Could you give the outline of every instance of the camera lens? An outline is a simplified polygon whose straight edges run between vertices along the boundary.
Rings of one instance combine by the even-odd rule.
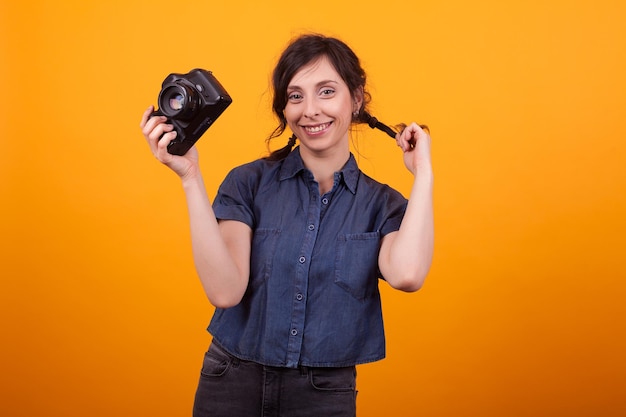
[[[182,94],[177,94],[175,95],[169,99],[169,107],[174,110],[181,110],[184,106],[184,98]]]
[[[160,109],[166,116],[181,119],[187,119],[193,116],[193,114],[198,104],[198,94],[190,86],[180,83],[172,83],[172,84],[165,86],[162,90],[159,97],[159,105]]]

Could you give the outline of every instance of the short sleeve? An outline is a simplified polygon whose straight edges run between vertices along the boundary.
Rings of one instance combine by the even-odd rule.
[[[253,171],[250,166],[245,165],[231,170],[220,186],[216,197],[213,203],[213,209],[218,220],[236,220],[244,223],[253,228],[255,223],[253,206],[255,185]]]
[[[386,187],[386,198],[384,203],[383,212],[384,220],[380,229],[381,237],[395,231],[399,230],[402,221],[408,204],[407,199],[398,192],[390,187]]]

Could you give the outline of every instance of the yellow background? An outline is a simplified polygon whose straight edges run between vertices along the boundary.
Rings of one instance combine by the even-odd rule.
[[[142,111],[155,101],[165,75],[201,67],[212,70],[235,100],[198,144],[210,196],[230,168],[265,154],[264,139],[275,126],[269,109],[268,78],[277,57],[292,36],[310,30],[339,36],[353,46],[368,72],[375,116],[390,124],[415,120],[432,127],[435,176],[436,251],[431,275],[420,293],[403,295],[383,287],[389,358],[359,368],[359,416],[620,416],[626,413],[625,243],[626,225],[626,5],[619,0],[441,1],[203,1],[2,1],[0,8],[0,238],[0,415],[8,417],[188,416],[201,362],[211,337],[204,331],[212,312],[196,278],[191,259],[185,206],[179,180],[151,156],[138,127]],[[385,134],[364,129],[356,135],[361,169],[407,194],[412,181],[393,142]]]

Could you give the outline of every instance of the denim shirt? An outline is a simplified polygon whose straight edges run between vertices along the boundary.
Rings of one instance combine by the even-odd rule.
[[[236,168],[229,173],[220,187],[213,206],[217,218],[241,221],[253,229],[249,284],[241,303],[228,309],[216,309],[208,329],[214,340],[234,356],[270,366],[293,367],[301,366],[322,367],[342,367],[379,360],[385,357],[385,342],[378,279],[382,278],[378,266],[378,257],[382,236],[399,229],[408,201],[399,193],[388,186],[377,182],[360,171],[352,154],[341,171],[336,173],[332,190],[320,197],[318,184],[304,165],[297,147],[282,161],[258,160]]]

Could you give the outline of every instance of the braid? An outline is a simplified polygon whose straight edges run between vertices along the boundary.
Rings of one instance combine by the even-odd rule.
[[[370,128],[374,129],[378,129],[386,133],[391,137],[395,139],[397,133],[389,127],[381,122],[375,117],[364,111],[362,113],[363,121],[368,124]]]
[[[287,155],[291,152],[293,147],[296,143],[297,137],[293,133],[289,139],[288,143],[285,147],[275,150],[268,156],[264,158],[271,161],[276,161],[281,160],[287,157]]]
[[[295,134],[292,134],[290,138],[289,137],[288,145],[290,148],[291,149],[295,145],[297,138]]]
[[[388,134],[391,138],[395,139],[398,132],[400,132],[406,128],[406,124],[402,123],[394,126],[395,130],[381,122],[375,117],[371,115],[366,111],[362,111],[357,115],[357,120],[368,124],[369,127],[373,129],[378,129]],[[427,125],[418,125],[423,129],[429,133],[430,133],[429,129]]]

